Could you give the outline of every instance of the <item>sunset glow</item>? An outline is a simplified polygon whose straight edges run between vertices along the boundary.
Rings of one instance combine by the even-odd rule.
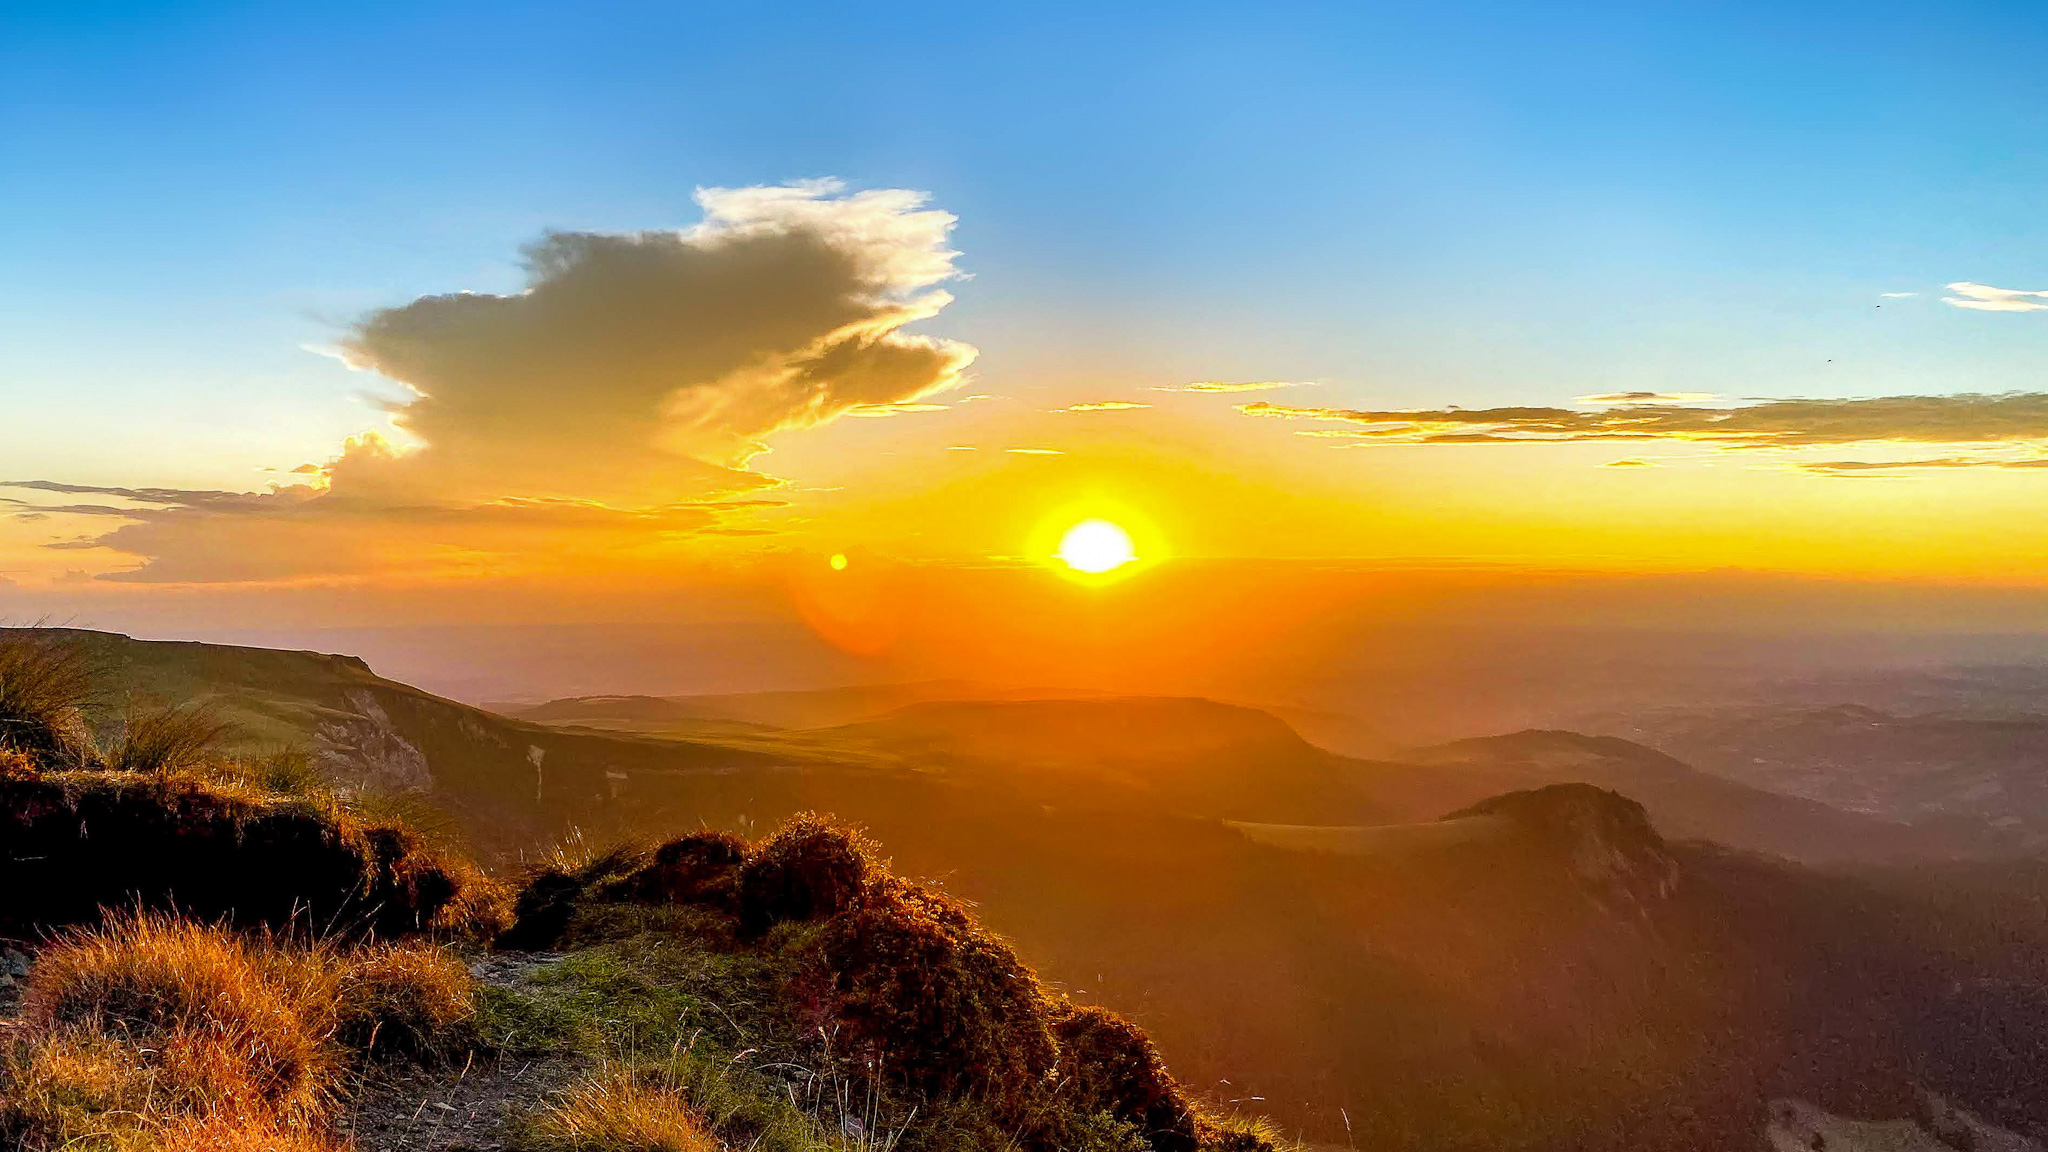
[[[1110,572],[1136,560],[1137,556],[1130,536],[1118,525],[1103,519],[1090,519],[1077,524],[1065,532],[1061,539],[1057,556],[1073,570],[1090,574],[1100,574]]]

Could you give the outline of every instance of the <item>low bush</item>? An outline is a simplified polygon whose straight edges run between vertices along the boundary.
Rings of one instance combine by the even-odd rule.
[[[725,832],[702,832],[670,841],[657,848],[650,863],[604,888],[605,898],[650,904],[692,905],[727,910],[738,910],[741,878],[749,847],[743,839]]]
[[[1167,1070],[1155,1046],[1136,1024],[1101,1007],[1067,1007],[1053,1026],[1058,1048],[1058,1090],[1075,1110],[1084,1114],[1105,1113],[1130,1125],[1155,1152],[1194,1152],[1201,1142],[1201,1120]]]
[[[550,861],[531,871],[512,905],[512,922],[496,941],[498,947],[526,951],[553,948],[561,939],[571,919],[593,891],[631,876],[645,861],[645,854],[637,844],[624,844],[594,853],[584,852],[580,837],[556,848]]]
[[[96,922],[105,908],[174,908],[202,919],[229,919],[244,925],[303,923],[350,935],[494,933],[502,919],[501,896],[486,877],[460,857],[433,849],[407,828],[364,824],[328,798],[283,796],[225,779],[182,774],[72,771],[0,776],[0,930],[24,936],[49,927]]]
[[[877,885],[861,903],[826,921],[806,949],[805,967],[795,986],[821,1029],[836,1029],[842,1040],[881,1070],[882,1078],[913,1099],[971,1099],[987,1108],[1001,1124],[1014,1124],[1029,1117],[1050,1087],[1058,1050],[1049,1021],[1048,998],[1031,970],[1003,942],[981,928],[957,901],[893,878]]]
[[[793,816],[776,833],[749,853],[737,874],[738,911],[743,929],[755,935],[780,922],[820,920],[855,908],[875,881],[886,873],[877,862],[873,844],[858,832],[812,812]]]

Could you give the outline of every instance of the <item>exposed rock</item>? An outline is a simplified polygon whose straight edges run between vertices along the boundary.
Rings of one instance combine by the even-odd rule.
[[[360,786],[369,786],[392,791],[431,791],[434,781],[427,758],[420,749],[400,735],[392,719],[369,690],[351,688],[344,697],[356,714],[348,719],[323,722],[317,731],[319,761],[335,776]]]

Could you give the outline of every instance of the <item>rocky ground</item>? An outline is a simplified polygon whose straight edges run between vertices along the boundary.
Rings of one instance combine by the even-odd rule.
[[[502,1152],[510,1147],[518,1117],[568,1083],[577,1067],[568,1057],[475,1056],[456,1067],[427,1068],[406,1064],[376,1069],[347,1104],[339,1128],[353,1138],[360,1152]],[[537,970],[561,958],[552,954],[523,954],[510,957],[486,956],[471,966],[476,978],[485,985],[519,992]]]

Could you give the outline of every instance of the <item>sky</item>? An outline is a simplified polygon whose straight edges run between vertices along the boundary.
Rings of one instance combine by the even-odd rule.
[[[872,645],[848,572],[915,570],[918,598],[989,605],[1112,593],[1014,584],[1015,571],[1059,582],[1058,535],[1082,518],[1122,524],[1140,556],[1118,574],[1204,603],[1174,571],[1228,571],[1240,592],[1281,586],[1283,568],[1671,575],[1729,571],[1880,584],[2037,586],[2047,576],[2048,222],[2048,17],[2027,4],[1296,5],[25,4],[0,19],[0,613],[204,629],[254,617],[304,627],[371,621],[591,620],[796,614],[842,648]]]

